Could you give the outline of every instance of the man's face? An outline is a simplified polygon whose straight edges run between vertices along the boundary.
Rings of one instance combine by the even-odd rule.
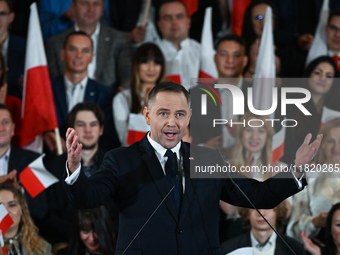
[[[92,62],[93,55],[92,50],[91,40],[87,36],[81,35],[74,35],[70,36],[66,45],[65,49],[62,50],[61,54],[61,58],[65,63],[65,73],[83,73],[87,71],[88,64]]]
[[[188,103],[184,94],[183,93],[165,92],[159,92],[151,103],[150,108],[145,106],[144,112],[144,116],[148,125],[150,125],[151,134],[151,138],[165,148],[170,149],[176,146],[176,145],[182,138],[186,134],[186,129],[189,123],[191,115],[191,109],[189,109]]]
[[[99,122],[95,115],[92,111],[79,111],[76,115],[74,126],[74,128],[77,133],[79,137],[79,142],[82,144],[84,149],[93,149],[98,143],[100,137],[103,133],[103,127],[101,127]]]
[[[83,27],[91,27],[95,26],[100,19],[103,14],[103,9],[104,7],[103,0],[74,0],[73,5],[75,13],[75,19],[78,26]]]
[[[265,221],[255,209],[250,209],[249,212],[249,217],[251,228],[252,230],[261,231],[266,231],[271,230],[271,229],[267,223]],[[272,226],[276,227],[276,220],[277,218],[276,213],[274,209],[262,209],[258,210],[260,211]]]
[[[9,25],[13,22],[14,18],[14,12],[10,12],[9,7],[5,1],[0,1],[0,36],[5,35],[3,34],[7,33]]]
[[[160,19],[158,22],[158,26],[162,34],[163,38],[169,41],[174,42],[180,42],[187,38],[189,31],[191,22],[189,17],[188,17],[184,6],[180,3],[173,2],[175,3],[169,3],[163,4],[160,8],[159,13]]]
[[[327,46],[329,50],[335,53],[336,53],[340,52],[340,16],[333,16],[326,28],[326,36]]]
[[[237,78],[241,77],[243,70],[247,63],[248,59],[246,55],[245,56],[245,51],[242,45],[237,42],[233,41],[222,41],[219,45],[216,53],[214,58],[219,75],[219,78]]]
[[[3,148],[9,146],[11,142],[12,137],[14,136],[14,124],[11,119],[10,114],[7,109],[0,109],[0,148]]]

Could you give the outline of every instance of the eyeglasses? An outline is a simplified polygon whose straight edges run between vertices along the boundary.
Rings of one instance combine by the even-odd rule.
[[[328,25],[328,28],[334,33],[340,32],[340,28],[336,26],[332,25]]]

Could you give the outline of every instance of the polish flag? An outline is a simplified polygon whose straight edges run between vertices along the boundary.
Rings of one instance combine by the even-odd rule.
[[[7,255],[7,253],[3,237],[2,231],[0,229],[0,244],[4,255]]]
[[[42,155],[32,162],[19,174],[19,178],[21,183],[33,199],[35,197],[47,188],[53,184],[59,181],[57,178],[47,171],[44,165],[42,160],[45,155],[46,154],[42,154]]]
[[[150,130],[150,126],[148,125],[147,124],[145,120],[144,115],[140,114],[138,114],[130,113],[129,118],[128,130],[127,137],[127,145],[129,145],[142,139],[149,130]]]
[[[58,126],[49,73],[48,72],[47,63],[41,31],[36,3],[33,3],[30,8],[31,12],[28,27],[27,45],[26,49],[25,64],[24,89],[22,109],[22,127],[24,127],[20,135],[20,146],[23,147],[38,141],[39,147],[31,148],[29,149],[41,152],[42,146],[42,139],[37,139],[43,132],[55,129]]]
[[[328,108],[324,106],[323,109],[321,119],[320,128],[326,123],[337,118],[340,118],[340,111],[333,110]]]
[[[273,163],[277,161],[282,158],[284,154],[285,142],[285,131],[286,129],[283,125],[281,129],[281,130],[272,136],[272,156],[271,163]]]
[[[166,65],[166,75],[165,80],[168,81],[172,81],[179,84],[183,84],[181,82],[180,70],[179,66],[179,60],[175,58],[167,62]]]
[[[215,52],[213,44],[213,38],[211,25],[212,15],[212,7],[208,7],[205,11],[205,15],[201,39],[201,50],[200,65],[199,78],[218,78],[218,74],[216,66],[214,59]]]
[[[253,85],[253,105],[255,109],[260,110],[267,110],[271,108],[272,104],[272,90],[275,86],[275,80],[276,74],[275,65],[275,61],[274,42],[273,38],[272,15],[272,9],[268,6],[266,10],[265,20],[258,53],[255,70],[255,77]]]
[[[179,0],[186,6],[188,14],[189,17],[198,10],[198,0]]]
[[[232,31],[233,33],[238,35],[241,36],[242,32],[243,23],[244,17],[244,15],[248,6],[251,2],[251,0],[237,0],[233,1],[232,2],[232,22],[231,20],[232,27]]]
[[[323,0],[323,4],[320,13],[319,18],[320,16],[319,21],[315,32],[314,39],[308,53],[306,60],[305,66],[306,66],[315,59],[323,55],[328,55],[328,52],[326,40],[326,29],[329,13],[329,0]]]
[[[14,223],[8,212],[3,204],[0,204],[0,229],[3,234],[5,234],[12,224]]]

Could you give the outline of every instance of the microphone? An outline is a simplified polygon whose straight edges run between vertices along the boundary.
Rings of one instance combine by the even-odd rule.
[[[255,206],[251,201],[249,198],[238,185],[233,179],[228,170],[227,172],[229,177],[234,185],[241,193],[246,199],[250,204],[259,214],[265,221],[276,234],[292,253],[292,254],[296,255],[296,254],[292,248],[289,245],[278,232],[268,221],[263,215]],[[223,156],[219,150],[217,149],[216,149],[220,155],[223,160],[223,161],[226,166],[226,163]]]
[[[121,255],[124,255],[133,242],[144,228],[153,216],[157,211],[162,204],[163,204],[167,197],[168,197],[175,187],[179,179],[179,175],[180,175],[178,164],[177,157],[176,153],[174,153],[174,163],[175,169],[174,169],[176,177],[176,179],[173,185],[165,196],[154,210],[152,213],[139,230],[131,241],[122,253]]]

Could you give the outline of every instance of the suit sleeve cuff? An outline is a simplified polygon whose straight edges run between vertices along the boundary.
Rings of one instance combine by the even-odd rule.
[[[73,185],[76,180],[78,179],[80,173],[81,167],[81,163],[79,166],[71,175],[68,168],[67,160],[66,162],[66,168],[67,178],[65,180],[66,184],[71,185]]]

